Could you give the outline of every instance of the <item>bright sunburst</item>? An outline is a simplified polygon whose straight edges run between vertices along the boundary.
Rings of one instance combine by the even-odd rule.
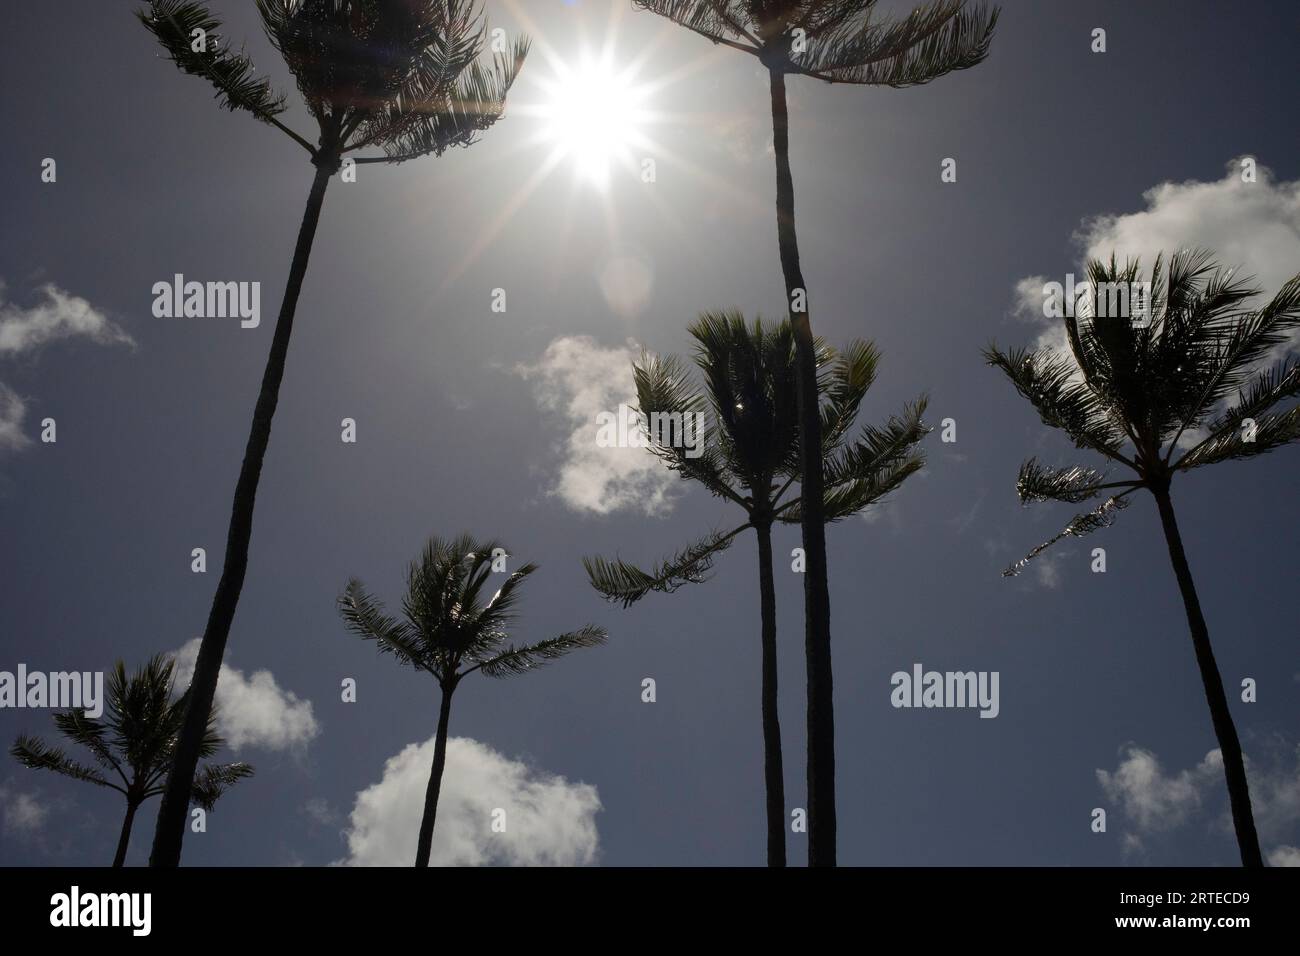
[[[553,78],[538,81],[546,99],[537,107],[537,116],[543,123],[542,135],[554,147],[553,159],[569,159],[583,180],[602,188],[608,184],[612,167],[617,165],[630,168],[635,164],[637,149],[647,145],[644,127],[648,119],[645,88],[637,85],[630,73],[617,71],[608,59],[585,57],[573,66],[558,64]]]

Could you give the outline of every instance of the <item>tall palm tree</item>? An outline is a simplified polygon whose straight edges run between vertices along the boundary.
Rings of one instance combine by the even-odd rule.
[[[123,662],[119,660],[108,678],[107,714],[103,720],[88,717],[83,707],[53,715],[60,734],[91,752],[97,767],[79,763],[57,748],[28,735],[20,735],[9,752],[27,768],[48,770],[82,781],[115,790],[124,796],[127,806],[112,867],[123,867],[136,812],[146,800],[163,792],[186,709],[187,694],[172,700],[174,661],[159,654],[128,678]],[[186,799],[210,811],[229,786],[255,772],[248,763],[206,764],[194,777]],[[224,745],[210,718],[200,745],[200,756],[207,759]]]
[[[498,589],[488,596],[495,553],[506,553],[499,541],[476,542],[468,534],[449,540],[433,537],[408,569],[402,619],[390,616],[357,579],[352,579],[338,599],[338,609],[348,630],[365,640],[374,641],[380,653],[391,653],[401,663],[432,674],[442,692],[434,755],[417,843],[415,867],[428,867],[445,756],[452,696],[462,679],[476,671],[497,679],[526,673],[573,650],[605,643],[606,630],[592,625],[526,646],[507,644],[519,586],[538,566],[529,562],[508,576]]]
[[[1199,670],[1224,764],[1234,825],[1244,867],[1263,866],[1251,806],[1242,752],[1177,523],[1170,492],[1173,476],[1202,466],[1260,455],[1300,438],[1300,406],[1275,412],[1277,404],[1300,395],[1300,365],[1291,358],[1261,372],[1260,367],[1300,326],[1300,274],[1288,281],[1270,302],[1252,312],[1243,303],[1259,294],[1249,281],[1220,270],[1205,251],[1182,251],[1168,258],[1167,268],[1157,256],[1150,279],[1150,313],[1139,322],[1093,305],[1085,316],[1064,318],[1070,349],[1068,358],[1049,349],[1000,351],[995,344],[984,351],[988,362],[1002,370],[1048,425],[1063,430],[1078,448],[1091,450],[1134,473],[1131,479],[1108,482],[1106,473],[1084,466],[1052,469],[1031,458],[1021,466],[1017,486],[1022,502],[1050,500],[1078,503],[1112,492],[1097,509],[1076,516],[1063,531],[1003,573],[1012,576],[1058,539],[1085,535],[1110,525],[1134,492],[1142,488],[1153,494],[1184,605]],[[1094,290],[1142,281],[1138,262],[1121,267],[1091,262],[1088,273]],[[1196,435],[1187,448],[1184,437]]]
[[[632,0],[635,6],[668,18],[714,42],[754,56],[768,70],[776,170],[776,200],[778,245],[797,350],[797,388],[804,490],[808,503],[800,521],[807,562],[805,586],[808,728],[809,865],[835,865],[834,731],[829,602],[825,544],[815,347],[795,227],[794,196],[790,162],[786,75],[802,75],[827,82],[900,88],[925,83],[951,72],[975,66],[987,56],[999,11],[967,6],[966,0],[927,0],[902,19],[890,20],[876,15],[877,0]]]
[[[154,0],[137,14],[179,69],[209,81],[223,107],[243,111],[285,133],[308,153],[315,169],[235,491],[222,572],[203,637],[192,683],[192,713],[187,716],[176,753],[176,772],[165,792],[156,827],[151,866],[177,866],[185,830],[186,790],[194,769],[247,566],[255,498],[277,403],[297,304],[328,183],[346,155],[362,149],[378,152],[354,157],[355,163],[398,163],[470,144],[502,115],[506,96],[528,51],[527,39],[515,41],[509,51],[497,52],[491,68],[479,63],[487,31],[475,0],[257,0],[257,8],[270,41],[284,60],[320,133],[315,146],[280,120],[287,103],[266,78],[259,78],[249,57],[224,46],[219,21],[196,0]]]
[[[672,469],[746,511],[745,523],[725,533],[713,532],[647,572],[626,562],[595,557],[583,559],[591,583],[602,595],[627,607],[654,591],[670,593],[684,584],[705,581],[716,555],[728,548],[739,535],[752,527],[758,540],[761,632],[761,707],[764,747],[768,866],[786,865],[784,780],[779,717],[774,575],[771,531],[774,522],[799,523],[802,498],[798,493],[785,497],[800,474],[793,333],[788,320],[767,328],[759,318],[751,327],[739,312],[706,313],[688,329],[697,342],[695,361],[706,385],[701,392],[679,359],[648,357],[634,367],[640,416],[673,423],[669,429],[647,429],[651,449]],[[846,442],[864,395],[874,381],[879,354],[872,344],[856,340],[840,353],[818,343],[820,423],[826,474],[824,512],[827,521],[843,519],[882,499],[925,463],[916,445],[929,430],[921,420],[926,404],[924,396],[880,428],[864,427],[857,442]],[[677,429],[692,421],[705,424],[688,437]]]

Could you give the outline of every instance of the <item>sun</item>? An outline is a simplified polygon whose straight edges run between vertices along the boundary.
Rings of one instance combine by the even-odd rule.
[[[648,145],[644,128],[650,116],[645,106],[646,90],[637,84],[629,71],[617,71],[608,59],[585,57],[573,65],[559,65],[552,78],[539,81],[545,96],[536,113],[542,122],[542,137],[552,145],[554,160],[569,160],[581,178],[600,188],[607,186],[614,166],[634,167],[639,149]]]

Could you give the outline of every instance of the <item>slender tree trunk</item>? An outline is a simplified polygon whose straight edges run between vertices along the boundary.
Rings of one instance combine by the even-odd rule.
[[[246,573],[255,499],[279,394],[298,299],[305,274],[327,186],[337,164],[323,157],[319,160],[300,228],[287,283],[259,393],[234,498],[222,573],[213,601],[194,670],[185,717],[157,820],[149,865],[166,867],[179,865],[192,783],[199,758],[199,749],[210,714],[227,640]]]
[[[789,124],[784,73],[774,69],[769,71],[776,166],[778,243],[796,347],[796,376],[801,453],[802,538],[805,557],[805,645],[807,665],[807,775],[810,867],[836,865],[836,833],[833,690],[824,512],[820,417],[816,379],[815,346],[808,309],[807,293],[800,267],[795,222],[793,185],[789,160]]]
[[[786,867],[784,779],[778,704],[778,678],[774,579],[770,524],[756,525],[758,540],[761,608],[762,672],[761,704],[763,728],[767,826],[767,860],[770,867]]]
[[[442,776],[444,771],[452,691],[445,689],[443,691],[435,743],[435,751],[426,793],[415,862],[415,867],[428,867]]]
[[[1157,503],[1172,564],[1180,587],[1202,681],[1224,765],[1233,821],[1243,866],[1248,867],[1264,867],[1253,817],[1242,751],[1210,640],[1177,524],[1169,490],[1164,488],[1153,490]]]
[[[112,868],[120,868],[124,866],[127,851],[129,844],[134,818],[139,804],[132,801],[128,801],[126,814],[122,826],[114,860],[112,864]]]

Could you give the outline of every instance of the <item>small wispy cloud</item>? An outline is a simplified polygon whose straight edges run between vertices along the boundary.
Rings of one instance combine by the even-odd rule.
[[[74,337],[82,337],[103,345],[120,345],[134,346],[134,340],[85,299],[71,294],[52,284],[40,287],[41,301],[27,309],[5,301],[5,284],[0,279],[0,355],[14,355],[32,351],[48,343]]]

